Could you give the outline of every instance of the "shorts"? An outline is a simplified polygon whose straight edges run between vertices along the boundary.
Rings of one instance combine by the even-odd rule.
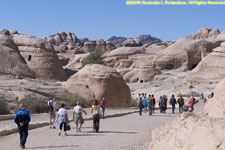
[[[77,123],[83,124],[84,122],[84,120],[81,113],[75,113],[75,117],[74,122]]]
[[[49,118],[52,119],[50,120],[55,119],[56,115],[55,116],[55,111],[51,112],[49,112]]]

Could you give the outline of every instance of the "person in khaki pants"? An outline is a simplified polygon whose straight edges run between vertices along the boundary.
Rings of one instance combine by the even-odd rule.
[[[93,104],[91,110],[92,115],[93,113],[93,132],[98,132],[99,131],[100,117],[100,108],[99,104],[97,100],[95,100]]]

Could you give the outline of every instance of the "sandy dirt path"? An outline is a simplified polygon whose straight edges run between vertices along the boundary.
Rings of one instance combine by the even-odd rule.
[[[141,150],[147,149],[149,143],[151,139],[151,131],[174,119],[174,117],[179,116],[177,108],[176,110],[176,114],[171,114],[171,110],[168,110],[166,114],[160,114],[158,110],[156,112],[153,116],[148,116],[147,112],[140,117],[137,113],[119,117],[105,119],[101,119],[100,124],[100,133],[92,133],[92,121],[86,121],[82,129],[82,133],[75,133],[75,125],[71,123],[72,127],[72,130],[68,132],[69,136],[64,136],[64,133],[62,136],[58,136],[58,129],[49,129],[48,127],[44,127],[35,129],[29,131],[29,136],[26,145],[27,149],[34,150],[97,150]],[[13,134],[4,137],[0,137],[0,150],[19,150],[19,134]]]

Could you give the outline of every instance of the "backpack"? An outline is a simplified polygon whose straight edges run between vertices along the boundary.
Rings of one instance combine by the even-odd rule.
[[[105,106],[105,100],[101,100],[100,102],[100,106]]]
[[[171,98],[170,100],[170,104],[175,105],[176,103],[176,99],[175,98]]]
[[[51,99],[49,102],[48,100],[48,112],[50,112],[50,113],[54,111],[53,102]]]
[[[149,97],[147,100],[148,105],[149,104],[151,103],[151,99]]]
[[[179,105],[184,105],[184,99],[183,98],[179,98],[178,101]]]
[[[142,100],[140,100],[138,104],[138,107],[142,109],[143,107],[144,109],[144,105]]]

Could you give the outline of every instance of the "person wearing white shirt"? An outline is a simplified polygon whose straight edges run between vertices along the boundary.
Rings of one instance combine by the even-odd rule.
[[[61,107],[58,112],[57,119],[58,122],[60,126],[59,129],[59,137],[61,134],[62,128],[64,125],[64,129],[65,135],[67,135],[66,130],[66,125],[69,121],[68,115],[68,111],[64,108],[65,106],[64,102],[63,104],[62,102]]]
[[[82,114],[84,112],[86,114],[87,114],[85,110],[80,106],[80,102],[78,101],[77,100],[77,105],[74,107],[73,112],[73,119],[76,125],[76,132],[81,132],[81,127],[84,122]],[[78,129],[78,124],[80,124],[79,128]]]

